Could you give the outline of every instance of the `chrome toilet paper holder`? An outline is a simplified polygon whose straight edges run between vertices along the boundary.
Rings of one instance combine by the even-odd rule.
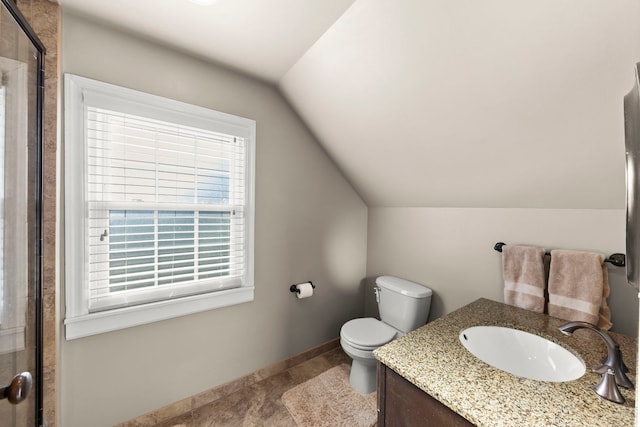
[[[296,287],[299,285],[306,284],[304,283],[309,283],[313,289],[315,289],[315,285],[310,281],[291,285],[289,289],[291,293],[300,293],[300,290]]]

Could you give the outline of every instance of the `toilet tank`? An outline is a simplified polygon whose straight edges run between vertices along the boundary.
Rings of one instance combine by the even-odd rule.
[[[381,276],[376,279],[377,291],[376,289],[380,318],[383,322],[393,327],[403,333],[409,332],[425,324],[428,318],[432,294],[432,290],[417,283],[396,277],[392,276]]]

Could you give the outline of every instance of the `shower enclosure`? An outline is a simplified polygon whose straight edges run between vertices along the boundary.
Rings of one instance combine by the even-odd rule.
[[[43,84],[43,62],[44,48],[12,1],[1,0],[0,19],[0,424],[4,427],[42,426],[42,329],[41,268],[41,159]]]

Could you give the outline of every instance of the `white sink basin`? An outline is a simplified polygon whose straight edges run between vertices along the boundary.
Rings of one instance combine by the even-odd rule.
[[[489,365],[517,376],[541,381],[558,382],[572,381],[581,377],[585,372],[585,365],[582,360],[564,348],[542,337],[522,331],[505,327],[491,326],[475,326],[463,330],[459,336],[462,345],[471,353]]]

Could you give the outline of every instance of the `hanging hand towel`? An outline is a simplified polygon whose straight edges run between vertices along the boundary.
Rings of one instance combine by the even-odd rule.
[[[545,304],[544,293],[545,284],[544,261],[545,251],[543,248],[527,246],[517,246],[507,245],[502,248],[503,252],[503,273],[505,285],[504,292],[504,297],[505,303],[518,307],[541,313],[543,313]]]
[[[605,264],[603,262],[603,291],[602,300],[599,312],[599,316],[598,327],[603,330],[609,330],[612,326],[611,318],[611,314],[607,299],[610,294],[610,286],[608,276],[608,270]]]
[[[603,255],[587,252],[559,250],[553,250],[551,254],[551,260],[549,282],[549,300],[548,313],[552,316],[571,321],[584,321],[596,325],[602,329],[607,330],[611,327],[610,314],[606,299],[609,293],[608,271],[603,262]]]

